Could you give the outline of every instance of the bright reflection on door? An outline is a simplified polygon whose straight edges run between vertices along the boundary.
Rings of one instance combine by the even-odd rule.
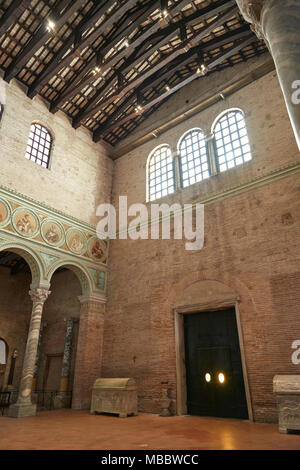
[[[218,378],[219,381],[222,385],[225,381],[225,375],[223,373],[219,373]]]

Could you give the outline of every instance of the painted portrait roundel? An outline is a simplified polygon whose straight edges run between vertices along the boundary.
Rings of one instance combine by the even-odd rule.
[[[74,253],[74,254],[81,255],[85,253],[87,248],[87,243],[86,238],[83,233],[78,231],[75,229],[71,229],[67,231],[66,240],[68,248]]]
[[[63,227],[56,221],[51,219],[47,219],[42,223],[41,232],[42,236],[45,242],[49,244],[50,245],[57,247],[63,244],[65,240]]]
[[[37,216],[31,211],[24,208],[20,208],[14,211],[12,222],[13,226],[17,233],[27,238],[33,238],[38,234],[39,230],[39,220]]]
[[[7,225],[10,219],[10,215],[11,213],[10,208],[6,201],[0,199],[0,227],[3,227]]]
[[[100,262],[105,262],[107,253],[106,252],[106,246],[104,242],[98,238],[97,237],[93,237],[89,240],[88,247],[88,252],[90,256],[91,257],[95,260],[99,261]]]

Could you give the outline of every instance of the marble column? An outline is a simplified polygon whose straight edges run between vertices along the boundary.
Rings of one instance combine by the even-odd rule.
[[[68,392],[69,378],[71,369],[72,353],[72,343],[74,322],[74,318],[69,318],[66,323],[66,332],[64,348],[60,386],[59,392],[54,401],[54,408],[67,408],[70,406],[71,400],[67,393]]]
[[[32,389],[33,391],[36,390],[38,376],[40,363],[40,355],[41,349],[42,337],[43,333],[44,325],[41,325],[38,343],[36,358],[34,370],[34,374],[33,378]]]
[[[72,408],[78,410],[90,409],[91,402],[92,390],[95,380],[101,376],[103,335],[104,331],[104,320],[106,299],[98,295],[86,295],[78,297],[81,304],[79,329],[77,347],[73,390],[72,397]]]
[[[43,306],[51,291],[43,288],[38,288],[29,292],[29,294],[33,302],[33,305],[28,335],[23,365],[21,380],[20,382],[18,399],[16,404],[10,406],[8,413],[10,417],[22,417],[35,416],[36,412],[36,405],[32,404],[31,397],[33,378],[39,339]]]
[[[252,24],[252,28],[259,38],[265,38],[270,52],[273,58],[291,122],[295,135],[299,150],[300,150],[300,26],[300,0],[236,0],[239,7],[245,19]]]

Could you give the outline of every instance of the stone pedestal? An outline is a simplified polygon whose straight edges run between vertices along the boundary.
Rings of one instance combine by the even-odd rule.
[[[300,431],[300,375],[276,375],[273,380],[273,390],[277,398],[279,417],[279,433],[287,433],[290,431]]]

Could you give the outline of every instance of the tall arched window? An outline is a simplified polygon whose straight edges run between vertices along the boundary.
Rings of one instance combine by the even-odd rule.
[[[175,188],[174,163],[170,148],[170,147],[166,145],[162,145],[154,150],[149,156],[148,165],[148,200],[151,201],[158,199],[174,192]]]
[[[252,158],[244,115],[242,111],[238,109],[233,109],[227,111],[217,118],[212,128],[212,132],[214,133],[216,160],[218,171],[223,172],[236,166],[251,160]]]
[[[7,346],[5,341],[1,339],[0,340],[0,365],[6,365],[7,361]]]
[[[179,142],[178,148],[179,152],[180,167],[182,187],[186,187],[197,182],[199,182],[209,177],[210,173],[208,151],[207,143],[204,138],[204,134],[201,129],[192,129],[183,136]]]
[[[50,155],[52,143],[52,138],[50,132],[46,128],[41,125],[37,123],[33,123],[30,128],[29,137],[26,150],[25,158],[32,161],[45,168],[49,168],[50,159]]]

